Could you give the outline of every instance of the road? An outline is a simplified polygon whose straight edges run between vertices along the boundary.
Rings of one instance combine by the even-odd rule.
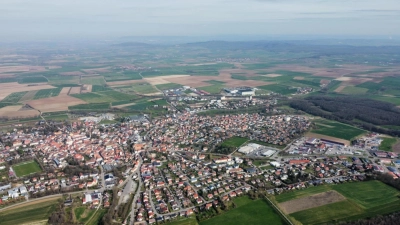
[[[138,158],[139,160],[139,164],[138,166],[134,172],[133,175],[131,175],[130,179],[132,179],[132,176],[136,174],[138,178],[139,183],[138,184],[136,192],[134,196],[134,197],[131,208],[130,219],[129,224],[132,225],[133,225],[135,218],[135,210],[136,203],[138,199],[140,196],[140,192],[142,185],[142,181],[140,173],[140,168],[143,162],[143,160],[141,156],[139,154]]]

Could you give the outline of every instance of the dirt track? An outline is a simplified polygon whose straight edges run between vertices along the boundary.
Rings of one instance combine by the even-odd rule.
[[[329,191],[309,196],[297,199],[292,200],[278,204],[281,209],[287,214],[289,214],[300,211],[325,205],[345,200],[346,198],[337,192],[335,191]]]

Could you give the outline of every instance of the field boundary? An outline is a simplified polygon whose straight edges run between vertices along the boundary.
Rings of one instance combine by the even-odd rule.
[[[274,204],[266,195],[264,195],[265,199],[269,202],[272,207],[273,205],[273,207],[281,216],[282,217],[286,220],[287,223],[288,221],[288,224],[293,225],[294,225],[290,219]]]

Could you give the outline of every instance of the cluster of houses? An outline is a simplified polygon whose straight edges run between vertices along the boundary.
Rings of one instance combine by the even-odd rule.
[[[225,97],[222,97],[221,100],[212,100],[208,103],[203,106],[206,109],[226,109],[230,110],[243,109],[255,106],[262,106],[268,108],[272,107],[272,106],[277,104],[277,100],[275,99],[269,99],[255,98],[251,96],[244,99],[233,99]]]
[[[168,149],[175,149],[180,145],[202,144],[207,146],[211,146],[223,142],[224,140],[234,136],[239,136],[268,143],[280,145],[288,143],[293,139],[293,137],[300,134],[308,129],[311,123],[305,116],[287,116],[283,115],[277,116],[265,116],[258,114],[224,115],[212,116],[195,116],[187,113],[183,113],[175,117],[163,118],[153,120],[154,125],[147,135],[153,142],[153,148],[159,151],[165,151]]]

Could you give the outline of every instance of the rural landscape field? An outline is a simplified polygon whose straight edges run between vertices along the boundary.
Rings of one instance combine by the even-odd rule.
[[[1,185],[12,180],[11,200],[0,205],[0,216],[6,220],[5,224],[49,223],[94,224],[126,224],[145,220],[151,223],[174,225],[253,224],[331,224],[351,222],[396,213],[400,205],[398,185],[379,176],[377,170],[396,176],[397,155],[400,151],[400,108],[399,57],[394,51],[399,47],[353,46],[351,50],[327,43],[316,45],[299,41],[271,42],[236,42],[211,41],[176,45],[161,45],[132,42],[100,43],[82,50],[63,46],[43,47],[40,56],[29,48],[16,48],[11,45],[1,49],[0,66],[0,128],[2,140],[4,169],[0,171]],[[157,182],[144,185],[136,177],[139,169],[158,163],[162,172],[152,171]],[[120,177],[107,190],[102,182],[106,170]],[[185,179],[173,167],[178,163],[182,163]],[[163,185],[164,180],[170,182],[161,193],[152,185]],[[203,170],[186,162],[206,162]],[[182,203],[176,206],[172,195],[186,195],[177,200]],[[142,204],[148,197],[157,206]],[[87,171],[101,174],[100,182]],[[231,163],[221,167],[216,165],[227,160]],[[258,148],[252,153],[245,153],[245,149]],[[25,184],[30,189],[13,189]],[[144,183],[148,173],[142,173]],[[97,191],[104,194],[100,199]],[[24,135],[28,130],[33,135]],[[322,181],[314,186],[314,181]]]
[[[18,120],[46,115],[61,114],[72,111],[91,109],[95,111],[103,111],[115,109],[130,111],[139,108],[133,105],[151,102],[153,96],[160,97],[165,90],[187,86],[201,90],[211,94],[219,94],[227,87],[249,86],[257,89],[257,93],[262,94],[275,93],[284,96],[305,97],[296,93],[299,88],[310,88],[308,95],[319,93],[331,96],[357,96],[400,105],[397,74],[399,67],[392,60],[384,62],[378,57],[392,53],[385,49],[378,49],[375,56],[368,55],[369,47],[355,47],[350,58],[347,52],[335,53],[335,46],[323,46],[317,51],[304,52],[303,48],[308,45],[291,43],[294,47],[290,49],[290,56],[286,54],[278,55],[274,52],[287,51],[285,47],[276,46],[266,47],[256,50],[256,45],[250,42],[245,44],[246,50],[240,53],[234,53],[234,43],[224,42],[207,42],[182,45],[180,49],[161,46],[153,46],[145,44],[126,43],[109,46],[113,51],[113,55],[105,55],[109,51],[96,50],[81,52],[74,52],[73,58],[67,55],[72,53],[67,49],[60,49],[61,55],[53,55],[50,48],[43,56],[40,65],[33,65],[34,53],[23,53],[11,48],[4,49],[0,63],[0,117],[10,119]],[[318,60],[318,57],[325,57],[326,53],[331,55],[325,60]],[[358,56],[362,56],[364,61],[359,61]],[[224,58],[219,55],[230,55]],[[202,58],[205,53],[208,58]],[[188,91],[187,96],[193,95]]]

